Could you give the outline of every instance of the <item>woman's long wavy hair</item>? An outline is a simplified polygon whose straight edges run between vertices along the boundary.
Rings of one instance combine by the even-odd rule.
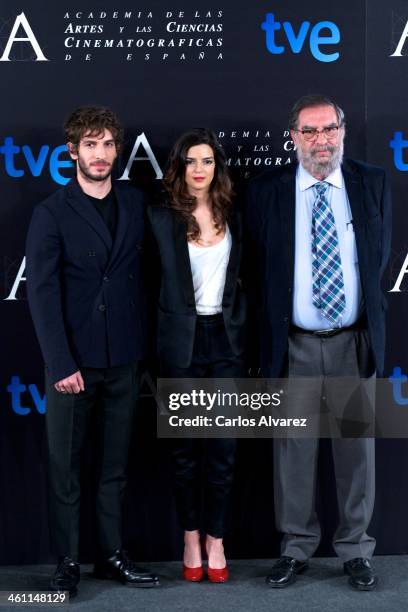
[[[186,161],[188,150],[194,146],[204,144],[210,146],[214,154],[215,164],[214,178],[210,186],[209,194],[211,202],[212,212],[215,227],[218,233],[225,230],[228,216],[231,208],[233,192],[232,185],[228,172],[225,154],[213,131],[205,128],[195,128],[182,134],[175,144],[170,154],[163,183],[167,193],[168,199],[166,205],[179,212],[186,222],[188,239],[197,240],[200,236],[200,228],[193,214],[196,204],[196,198],[189,194],[185,180]]]

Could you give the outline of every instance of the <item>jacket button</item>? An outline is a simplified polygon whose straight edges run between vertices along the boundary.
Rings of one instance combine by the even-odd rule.
[[[292,287],[289,287],[288,290],[289,293],[293,292],[292,291]]]
[[[129,279],[134,279],[134,274],[131,273],[128,275]]]
[[[283,320],[286,324],[289,320],[289,317],[285,316],[283,319]]]
[[[104,304],[102,304],[98,306],[98,310],[102,312],[106,311],[106,305]]]
[[[109,277],[108,276],[104,276],[103,279],[104,282],[109,282]]]
[[[135,306],[135,302],[133,300],[131,301],[130,302],[131,307],[134,307]]]

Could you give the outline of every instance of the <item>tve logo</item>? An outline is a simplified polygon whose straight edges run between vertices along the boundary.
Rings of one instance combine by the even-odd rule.
[[[337,51],[329,53],[322,50],[321,47],[329,45],[334,45],[339,43],[341,38],[340,30],[336,24],[330,21],[323,21],[316,23],[311,29],[311,23],[307,21],[302,22],[296,33],[291,23],[286,21],[282,23],[276,20],[273,13],[267,13],[261,27],[266,33],[266,46],[268,51],[273,54],[277,55],[285,53],[286,48],[283,44],[278,44],[276,38],[276,32],[283,29],[280,38],[281,43],[285,42],[286,39],[292,52],[296,54],[300,53],[305,47],[307,37],[309,34],[309,44],[310,52],[316,60],[323,62],[332,62],[337,60],[341,54]],[[323,31],[328,31],[328,35],[323,35]]]
[[[403,375],[400,367],[394,367],[392,376],[389,377],[389,381],[391,382],[393,389],[393,398],[396,403],[401,406],[405,406],[408,405],[408,397],[404,397],[402,391],[402,385],[408,381],[408,377],[404,374]]]
[[[408,140],[403,137],[403,131],[395,131],[393,139],[389,142],[390,146],[394,151],[394,164],[396,168],[400,171],[408,171],[408,162],[405,162],[403,155],[404,149],[408,149]]]
[[[11,409],[16,415],[25,416],[35,412],[41,415],[46,414],[46,396],[40,394],[37,384],[24,384],[19,375],[12,375],[10,382],[5,389],[10,396],[11,402]],[[155,380],[148,371],[142,373],[140,380],[140,389],[139,398],[144,398],[156,400],[156,385]]]
[[[60,145],[51,150],[50,146],[43,144],[37,152],[33,152],[31,146],[27,145],[20,146],[15,143],[12,136],[6,136],[2,144],[0,144],[0,161],[3,156],[5,172],[12,178],[22,178],[25,174],[25,170],[22,164],[27,165],[29,170],[34,177],[39,177],[48,166],[48,170],[53,180],[60,185],[65,185],[71,180],[60,173],[61,169],[74,166],[74,164],[69,158],[67,147],[66,145]],[[156,179],[161,179],[163,174],[156,157],[144,132],[142,132],[136,138],[131,152],[126,164],[124,171],[118,180],[130,180],[129,176],[134,162],[139,161],[143,162],[149,161],[156,175]],[[144,154],[140,154],[140,149],[144,149]]]
[[[19,146],[14,143],[13,137],[7,136],[0,147],[0,153],[4,158],[5,171],[10,177],[19,178],[25,175],[25,171],[21,165],[17,166],[16,156],[23,157],[33,177],[39,177],[48,164],[48,170],[53,180],[60,185],[65,185],[69,182],[69,178],[64,177],[60,172],[61,169],[71,167],[75,164],[69,159],[61,159],[61,155],[67,157],[68,153],[67,146],[63,145],[58,146],[51,151],[49,145],[42,145],[36,155],[32,150],[32,148],[28,145]]]
[[[27,386],[21,383],[19,376],[15,375],[11,377],[11,382],[7,387],[7,391],[11,396],[11,404],[13,412],[18,415],[25,416],[31,413],[32,411],[31,407],[23,406],[21,397],[27,390]],[[43,415],[46,411],[46,401],[45,394],[42,398],[35,384],[29,384],[28,389],[31,399],[38,413]]]

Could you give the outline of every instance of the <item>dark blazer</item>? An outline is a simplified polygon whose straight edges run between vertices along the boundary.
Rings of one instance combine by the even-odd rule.
[[[140,270],[141,245],[144,232],[144,205],[142,193],[129,185],[115,182],[114,187],[118,208],[118,219],[116,235],[114,242],[102,218],[82,190],[76,180],[72,180],[68,185],[51,196],[35,208],[28,232],[26,248],[28,297],[31,313],[45,362],[53,382],[69,376],[82,367],[100,367],[124,365],[141,358],[143,353],[143,298]]]
[[[152,206],[147,209],[152,231],[160,254],[161,270],[161,282],[159,298],[157,340],[159,357],[165,362],[170,362],[178,367],[185,368],[191,364],[197,316],[192,275],[188,249],[186,224],[180,214],[165,206]],[[241,218],[238,213],[234,213],[228,222],[232,239],[231,251],[227,271],[222,303],[222,309],[227,335],[235,355],[240,355],[244,349],[245,334],[246,302],[241,287],[241,280],[239,275],[242,249],[242,227]]]
[[[258,271],[258,302],[260,310],[261,364],[263,375],[275,377],[281,376],[287,350],[289,328],[292,314],[292,293],[294,278],[296,165],[267,172],[251,181],[248,190],[246,220]],[[359,161],[345,160],[342,169],[353,218],[362,287],[372,351],[378,376],[383,370],[385,343],[385,315],[386,301],[381,289],[381,278],[389,257],[391,233],[391,200],[384,170]]]

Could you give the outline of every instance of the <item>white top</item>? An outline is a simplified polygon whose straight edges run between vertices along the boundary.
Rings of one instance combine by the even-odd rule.
[[[222,312],[222,301],[232,241],[230,231],[227,225],[224,238],[218,243],[212,246],[202,247],[189,242],[188,245],[195,297],[196,307],[197,313],[201,315],[210,315]]]
[[[304,329],[315,330],[332,328],[332,324],[323,317],[319,309],[314,306],[312,300],[313,290],[311,236],[312,212],[315,195],[313,187],[319,181],[311,175],[299,164],[296,177],[296,217],[295,250],[295,268],[293,302],[293,314],[292,319],[294,324]],[[331,205],[336,225],[343,275],[346,307],[340,322],[339,327],[348,327],[357,321],[362,309],[362,294],[355,237],[351,210],[341,169],[337,168],[325,180],[329,185],[325,195]]]

